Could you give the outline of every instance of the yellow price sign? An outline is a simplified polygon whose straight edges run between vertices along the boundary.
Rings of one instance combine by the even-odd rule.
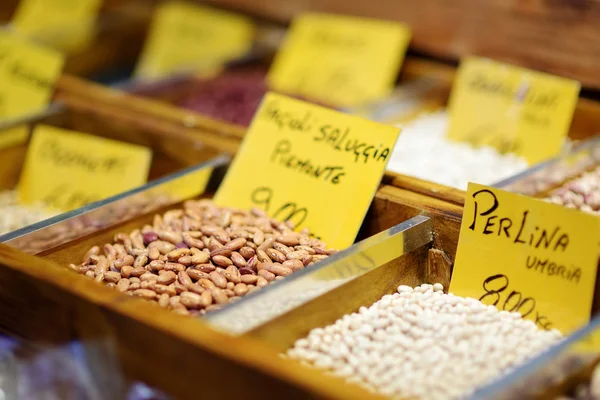
[[[151,150],[145,147],[43,125],[37,125],[33,133],[18,187],[20,200],[25,203],[43,202],[51,208],[66,211],[71,210],[125,191],[132,189],[145,183],[148,175],[152,156]]]
[[[248,209],[259,206],[275,219],[292,221],[297,228],[308,228],[333,247],[344,248],[352,244],[381,179],[400,130],[394,127],[377,123],[269,92],[263,99],[236,156],[215,197],[215,202],[220,205]]]
[[[565,333],[569,333],[587,323],[590,317],[600,250],[600,219],[596,216],[540,200],[481,185],[470,183],[467,192],[456,259],[449,291],[457,295],[476,298],[501,310],[517,311],[543,329],[558,329]]]
[[[63,56],[56,51],[35,45],[6,32],[0,32],[0,123],[5,122],[41,111],[46,107],[51,98],[55,82],[60,75],[64,61]],[[0,131],[0,149],[25,142],[28,136],[27,127],[18,127]]]
[[[40,43],[65,51],[76,51],[89,44],[93,37],[96,18],[103,0],[21,0],[18,8],[10,23],[16,32]]]
[[[181,71],[193,69],[210,69],[233,59],[241,57],[250,51],[253,42],[255,27],[251,19],[241,15],[215,9],[205,6],[176,1],[172,1],[160,5],[156,10],[150,32],[136,69],[136,77],[148,79],[158,78]]]
[[[300,95],[338,106],[356,106],[382,98],[391,92],[410,40],[410,29],[402,23],[328,14],[306,13],[294,19],[282,47],[277,54],[268,74],[268,80],[270,87],[277,91]]]
[[[560,152],[568,132],[576,105],[580,88],[579,82],[572,80],[476,57],[468,57],[462,61],[455,79],[449,103],[450,115],[449,138],[459,141],[466,141],[476,146],[491,145],[503,153],[515,153],[527,159],[531,165],[555,156]]]

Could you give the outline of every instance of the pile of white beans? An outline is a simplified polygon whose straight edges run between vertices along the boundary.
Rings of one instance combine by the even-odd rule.
[[[501,154],[494,148],[487,146],[476,148],[468,144],[452,141],[446,137],[449,118],[445,110],[430,114],[426,114],[404,125],[386,169],[394,172],[419,178],[459,189],[466,190],[469,182],[491,185],[525,170],[529,166],[524,158],[511,154]]]
[[[363,307],[356,313],[345,316],[329,326],[312,330],[307,338],[299,339],[286,355],[361,385],[375,392],[392,397],[416,397],[424,399],[442,399],[463,398],[482,386],[497,378],[561,339],[560,331],[545,331],[538,329],[534,322],[522,319],[520,313],[497,310],[494,306],[488,306],[475,299],[444,294],[442,284],[431,285],[425,284],[418,287],[400,286],[395,294],[385,296],[369,308]]]
[[[48,218],[52,215],[40,205],[26,206],[19,204],[18,197],[18,193],[15,191],[7,190],[0,192],[0,235],[5,234],[24,227]]]

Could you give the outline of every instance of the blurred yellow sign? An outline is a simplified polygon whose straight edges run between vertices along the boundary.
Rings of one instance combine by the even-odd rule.
[[[294,19],[281,48],[278,52],[268,75],[268,81],[272,89],[282,92],[319,100],[335,106],[356,106],[382,98],[392,90],[410,40],[410,30],[406,25],[394,22],[328,14],[306,13]]]
[[[18,8],[11,22],[12,27],[20,34],[34,40],[39,43],[51,46],[60,50],[71,52],[76,51],[88,45],[93,37],[96,18],[103,0],[21,0]]]
[[[298,228],[308,228],[323,239],[329,246],[343,248],[352,244],[365,216],[385,169],[401,129],[381,124],[269,92],[264,98],[229,170],[215,197],[215,202],[220,205],[248,209],[255,207],[262,208],[271,216],[280,220],[290,220]]]
[[[580,88],[579,82],[572,80],[500,63],[485,58],[469,57],[462,61],[454,82],[449,104],[450,114],[449,138],[459,141],[466,141],[476,146],[489,145],[496,147],[502,153],[512,152],[525,157],[531,165],[557,155],[561,150],[568,132],[576,105]]]
[[[244,16],[199,5],[176,1],[172,1],[160,5],[155,13],[153,23],[142,54],[137,66],[135,76],[139,78],[151,79],[166,76],[180,71],[191,70],[211,69],[223,63],[243,56],[250,51],[253,42],[255,27],[251,19]]]
[[[151,150],[144,147],[44,125],[39,125],[34,129],[18,187],[21,202],[30,203],[42,202],[53,209],[68,211],[134,188],[145,183],[148,175],[152,156]]]

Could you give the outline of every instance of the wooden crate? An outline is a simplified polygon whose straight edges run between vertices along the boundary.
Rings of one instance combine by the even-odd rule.
[[[89,234],[84,238],[57,246],[34,257],[0,244],[0,301],[3,311],[0,315],[0,331],[22,338],[53,344],[60,344],[73,339],[88,340],[96,339],[112,341],[116,346],[120,364],[128,380],[140,379],[179,398],[196,398],[200,392],[212,398],[230,398],[237,395],[252,398],[359,398],[364,399],[373,397],[368,393],[295,363],[280,359],[277,354],[280,348],[277,344],[244,337],[233,337],[213,330],[203,320],[182,317],[138,299],[118,293],[70,271],[65,266],[80,259],[92,243],[104,243],[117,232],[130,230],[150,220],[153,212]],[[435,241],[394,261],[394,265],[401,270],[387,286],[403,283],[417,284],[429,279],[438,280],[449,279],[451,263],[439,264],[431,253],[447,253],[451,259],[456,249],[461,209],[445,202],[393,187],[382,186],[377,193],[359,236],[368,237],[407,219],[422,214],[430,216],[435,233]],[[236,384],[222,384],[225,377]],[[373,288],[372,294],[381,289]]]

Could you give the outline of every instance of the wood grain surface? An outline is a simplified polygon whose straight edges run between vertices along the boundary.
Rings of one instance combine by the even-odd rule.
[[[274,0],[257,2],[252,0],[210,0],[210,3],[251,13],[285,23],[301,12],[310,11],[328,12],[400,21],[409,25],[413,33],[411,47],[418,51],[444,59],[455,60],[470,54],[484,56],[580,80],[587,88],[600,89],[600,76],[597,72],[597,67],[600,63],[600,0],[525,0],[521,1],[499,0],[430,0],[426,1],[396,0],[351,1],[339,0],[308,0],[298,1]]]

